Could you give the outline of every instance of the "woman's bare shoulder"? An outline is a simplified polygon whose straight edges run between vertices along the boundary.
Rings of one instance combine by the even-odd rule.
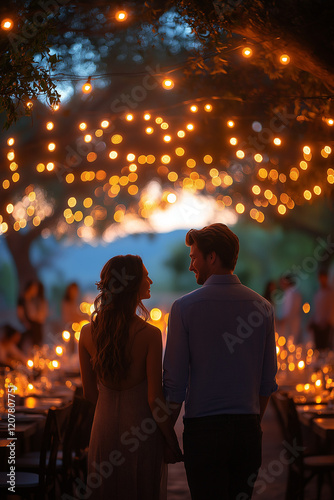
[[[89,322],[82,327],[80,334],[80,337],[79,342],[89,351],[90,351],[93,344],[92,336],[91,325]]]
[[[143,336],[149,340],[150,339],[157,336],[161,337],[161,330],[157,327],[140,318],[138,318],[137,322],[138,334],[140,331],[140,335]]]

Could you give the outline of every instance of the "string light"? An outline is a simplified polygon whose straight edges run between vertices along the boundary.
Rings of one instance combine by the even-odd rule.
[[[92,90],[92,86],[90,82],[91,82],[91,77],[89,77],[87,81],[82,87],[82,92],[86,94],[90,93]]]
[[[118,11],[115,16],[115,19],[119,22],[124,22],[128,17],[128,13],[125,11]]]
[[[284,65],[288,65],[290,62],[290,57],[286,54],[282,54],[279,59],[281,64]]]
[[[11,19],[7,18],[1,21],[1,28],[6,31],[8,31],[12,29],[14,25],[13,21]]]
[[[243,47],[242,53],[243,57],[248,58],[250,58],[253,54],[253,50],[249,47],[245,47],[244,49]]]
[[[229,120],[227,121],[227,125],[229,128],[233,128],[235,125],[234,121],[233,120]]]
[[[167,78],[165,79],[164,79],[162,83],[162,87],[167,90],[170,90],[174,88],[174,81],[171,79]]]

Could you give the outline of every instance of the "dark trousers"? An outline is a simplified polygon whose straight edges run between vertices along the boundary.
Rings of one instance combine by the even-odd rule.
[[[222,415],[184,419],[184,431],[183,438],[185,467],[192,500],[247,500],[251,498],[254,486],[261,463],[262,433],[259,415],[230,415]]]

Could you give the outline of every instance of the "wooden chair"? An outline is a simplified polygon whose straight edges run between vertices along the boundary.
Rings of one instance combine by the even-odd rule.
[[[334,455],[327,455],[317,454],[307,455],[302,433],[302,430],[297,411],[293,399],[285,393],[279,392],[272,395],[273,403],[278,415],[284,438],[287,451],[287,459],[290,463],[289,465],[287,486],[285,500],[303,500],[306,485],[315,477],[317,477],[317,500],[321,500],[321,494],[324,478],[328,476],[334,497],[334,489],[331,474],[334,470]]]
[[[24,471],[16,472],[15,477],[15,494],[27,498],[32,498],[44,500],[46,498],[56,500],[56,487],[55,482],[56,474],[57,454],[64,435],[68,425],[72,407],[72,402],[61,408],[50,407],[48,413],[43,434],[41,449],[39,455],[38,472]],[[12,494],[8,489],[6,472],[0,472],[0,492],[3,493],[5,489],[8,496]]]
[[[75,396],[73,400],[73,407],[67,433],[65,434],[63,452],[63,491],[70,495],[75,493],[75,485],[77,478],[85,485],[87,477],[87,463],[88,449],[92,425],[94,417],[95,407],[92,403],[82,397]]]

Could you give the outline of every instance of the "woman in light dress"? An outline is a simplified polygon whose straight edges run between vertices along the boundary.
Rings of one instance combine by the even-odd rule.
[[[170,412],[164,398],[162,388],[162,343],[160,330],[149,324],[137,314],[139,308],[146,319],[149,314],[141,301],[150,297],[150,286],[152,282],[140,257],[132,255],[114,257],[106,263],[101,272],[101,278],[97,285],[100,292],[94,303],[95,307],[91,323],[84,326],[81,332],[79,344],[80,364],[84,396],[97,405],[90,440],[88,460],[87,493],[90,499],[108,500],[113,498],[119,500],[160,500],[166,498],[166,462],[174,463],[182,460],[182,454],[170,418]]]

